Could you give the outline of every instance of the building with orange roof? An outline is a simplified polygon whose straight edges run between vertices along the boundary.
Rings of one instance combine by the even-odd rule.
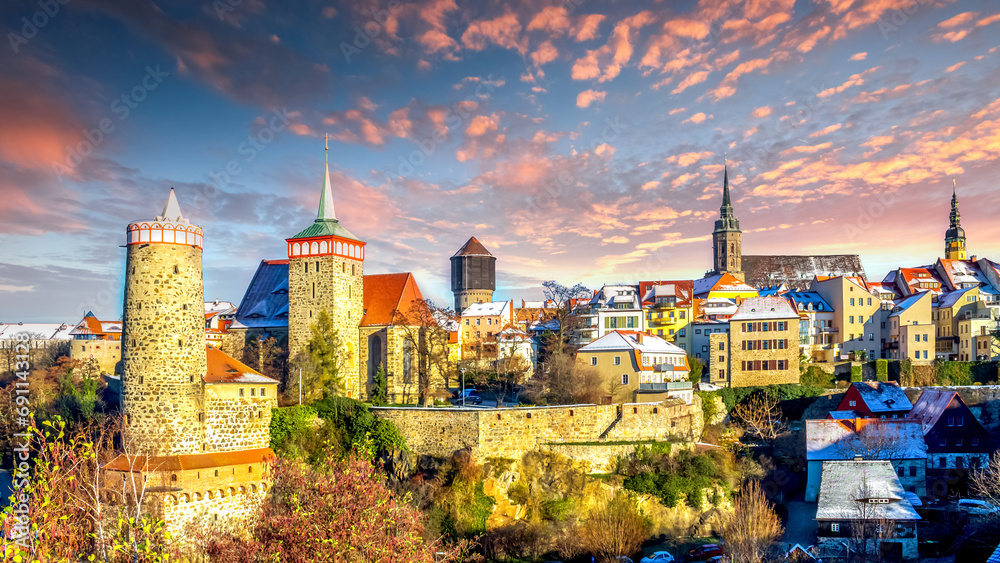
[[[366,380],[361,384],[366,395],[371,393],[379,367],[385,367],[388,382],[387,395],[391,403],[413,403],[420,399],[428,401],[438,396],[444,396],[450,383],[446,378],[449,364],[449,330],[442,326],[436,312],[427,305],[412,273],[364,275],[364,312],[359,328],[360,334],[359,345],[362,377]]]
[[[867,358],[874,359],[883,357],[883,338],[888,342],[882,323],[887,321],[888,307],[883,307],[882,299],[872,294],[864,279],[852,276],[817,276],[812,282],[809,291],[820,295],[832,308],[832,325],[827,332],[831,338],[831,344],[823,361],[832,362],[845,360],[863,351]]]
[[[84,317],[70,332],[72,339],[70,343],[70,357],[79,362],[95,361],[101,373],[115,374],[115,367],[121,359],[121,345],[122,321],[113,322],[101,321],[91,312],[87,312]]]

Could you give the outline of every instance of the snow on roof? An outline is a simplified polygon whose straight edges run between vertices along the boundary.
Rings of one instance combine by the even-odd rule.
[[[216,300],[212,301],[205,301],[205,314],[216,313],[221,313],[228,312],[233,309],[235,309],[235,305],[232,302]]]
[[[784,297],[790,298],[794,304],[800,311],[804,310],[822,312],[834,312],[833,308],[818,292],[789,292]]]
[[[822,466],[821,483],[816,518],[818,520],[847,520],[860,519],[861,513],[860,508],[864,506],[866,512],[894,521],[912,521],[921,519],[908,500],[890,461],[825,461]],[[886,499],[890,502],[883,504],[868,504],[867,499]],[[867,487],[867,491],[863,491],[861,487]],[[866,498],[859,498],[863,493]]]
[[[907,310],[916,303],[928,293],[927,291],[921,291],[910,296],[902,300],[897,302],[890,316],[891,317],[898,316]]]
[[[679,347],[656,336],[632,331],[620,331],[616,330],[582,347],[578,352],[590,352],[620,350],[638,350],[643,353],[656,354],[663,354],[686,355],[685,351]]]
[[[854,419],[859,417],[857,412],[852,410],[847,410],[845,411],[831,411],[829,415],[831,419],[836,420]]]
[[[927,455],[922,428],[918,421],[910,419],[836,419],[806,420],[806,446],[807,460],[812,461],[850,459],[856,455],[861,455],[868,459],[926,459]]]
[[[730,320],[733,321],[767,319],[783,319],[781,318],[795,319],[799,318],[798,314],[784,298],[771,296],[773,297],[750,297],[743,301],[736,313]]]
[[[912,408],[912,404],[901,388],[896,383],[871,381],[869,382],[857,382],[852,384],[870,410],[874,413],[904,410],[908,411]]]
[[[917,420],[921,423],[923,433],[925,434],[930,431],[954,399],[963,401],[956,391],[952,390],[925,388],[915,404],[907,416],[911,419]]]
[[[791,288],[808,286],[815,276],[866,276],[859,255],[743,255],[742,266],[746,282],[755,287],[769,286],[784,284]]]
[[[940,309],[953,307],[963,296],[975,288],[970,287],[967,288],[949,292],[942,295],[939,298],[936,306]]]
[[[505,314],[510,303],[509,301],[503,301],[501,302],[493,302],[475,303],[466,308],[462,313],[462,317],[469,316],[496,316]]]
[[[70,334],[75,326],[71,324],[57,323],[0,323],[0,338],[5,339],[14,339],[20,334],[39,335],[39,339],[46,340],[67,340],[71,339]]]

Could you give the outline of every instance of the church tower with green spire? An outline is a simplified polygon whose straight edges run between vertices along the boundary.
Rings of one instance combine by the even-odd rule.
[[[360,322],[363,314],[363,266],[366,244],[344,227],[336,217],[328,164],[326,163],[317,216],[312,225],[286,240],[289,260],[288,311],[288,335],[289,357],[294,360],[300,352],[306,351],[312,334],[312,327],[323,310],[329,315],[343,347],[339,375],[343,383],[345,396],[360,399],[360,389],[357,346]]]
[[[727,162],[724,171],[723,201],[720,210],[720,217],[715,223],[715,228],[713,234],[713,269],[708,275],[718,275],[727,273],[743,279],[742,264],[742,246],[741,242],[742,234],[738,220],[735,216],[730,196],[728,177],[728,164]]]
[[[950,226],[945,235],[945,255],[946,259],[957,260],[967,260],[967,254],[965,232],[960,223],[960,215],[957,196],[957,187],[953,178],[953,195],[951,203],[950,222]]]

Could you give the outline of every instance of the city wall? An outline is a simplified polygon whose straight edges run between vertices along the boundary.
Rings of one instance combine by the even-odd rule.
[[[458,450],[467,449],[476,457],[481,459],[493,457],[519,459],[527,452],[547,449],[591,464],[593,472],[606,472],[610,460],[634,450],[636,444],[623,444],[619,442],[670,441],[696,441],[700,436],[704,422],[698,397],[691,405],[679,400],[670,400],[660,403],[630,403],[618,405],[576,405],[545,407],[472,409],[450,408],[384,407],[371,408],[374,414],[395,424],[405,438],[408,446],[415,453],[446,458]]]

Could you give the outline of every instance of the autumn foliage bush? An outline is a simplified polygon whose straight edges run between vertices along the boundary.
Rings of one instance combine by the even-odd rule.
[[[468,544],[445,546],[439,541],[426,542],[423,538],[423,518],[420,512],[399,498],[386,486],[384,478],[369,461],[353,455],[324,467],[313,467],[298,461],[278,460],[272,466],[274,485],[258,522],[247,538],[232,536],[206,539],[204,548],[213,563],[260,563],[274,561],[343,562],[364,561],[394,563],[460,561]],[[435,552],[443,552],[444,556],[435,557]]]

